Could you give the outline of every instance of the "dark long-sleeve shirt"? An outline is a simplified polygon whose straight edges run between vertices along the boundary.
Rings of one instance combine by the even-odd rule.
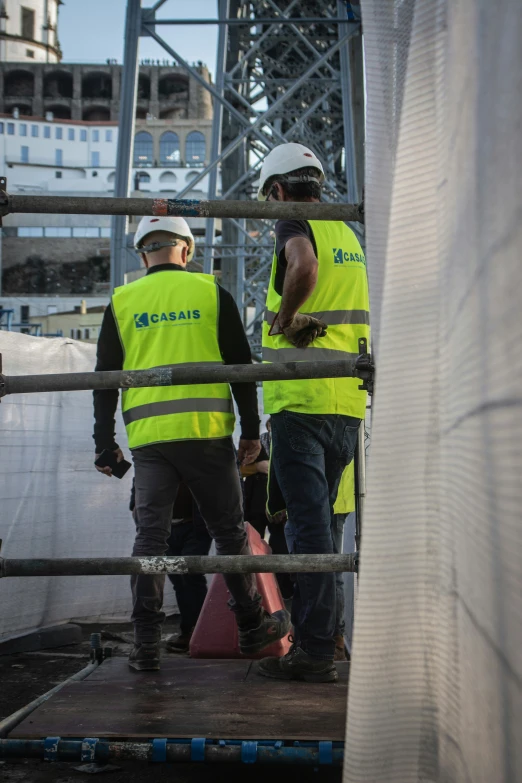
[[[230,293],[218,285],[219,305],[218,340],[220,352],[225,364],[250,364],[252,360],[250,348],[236,303]],[[106,449],[115,450],[118,446],[115,440],[115,416],[118,400],[118,390],[98,390],[93,392],[94,404],[94,433],[95,449],[97,454]],[[105,312],[98,340],[96,371],[121,370],[123,366],[123,351],[112,308],[108,307]],[[256,385],[252,383],[237,383],[230,386],[239,411],[242,438],[257,439],[259,435],[259,422]],[[162,264],[149,269],[147,274],[162,271],[183,271],[182,267],[172,264]]]

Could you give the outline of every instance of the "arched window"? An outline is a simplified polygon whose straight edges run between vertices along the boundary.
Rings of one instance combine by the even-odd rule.
[[[196,178],[199,174],[199,172],[195,171],[190,171],[186,176],[185,181],[188,183]]]
[[[142,130],[135,135],[134,150],[134,166],[144,167],[153,166],[153,142],[152,135]]]
[[[198,165],[203,166],[204,164],[206,152],[206,144],[204,135],[200,132],[194,131],[188,134],[186,142],[186,161],[188,165]]]
[[[114,183],[115,181],[115,172],[111,172],[108,176],[107,179],[108,183]]]
[[[160,164],[170,166],[180,164],[180,151],[179,138],[176,133],[168,131],[161,136],[160,143]]]
[[[172,184],[176,183],[177,179],[177,177],[174,173],[170,171],[165,171],[167,172],[162,173],[159,178],[161,183],[172,183]]]

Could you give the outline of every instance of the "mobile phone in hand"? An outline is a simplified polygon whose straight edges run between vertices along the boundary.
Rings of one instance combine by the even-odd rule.
[[[105,449],[103,451],[95,462],[96,467],[110,467],[114,476],[120,479],[124,476],[131,466],[131,463],[125,460],[118,462],[115,452]]]

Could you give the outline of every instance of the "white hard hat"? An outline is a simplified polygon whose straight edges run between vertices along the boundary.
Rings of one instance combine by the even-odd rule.
[[[188,263],[192,260],[195,247],[194,238],[190,229],[185,219],[181,217],[150,217],[148,216],[141,219],[134,237],[134,246],[137,251],[143,251],[144,244],[143,240],[152,232],[161,231],[168,232],[188,242]]]
[[[317,168],[320,173],[319,182],[323,182],[325,178],[322,164],[312,150],[298,143],[286,143],[273,148],[264,160],[261,171],[258,194],[258,200],[262,201],[266,200],[266,196],[263,192],[266,182],[272,177],[278,175],[288,174],[293,171],[307,167]]]

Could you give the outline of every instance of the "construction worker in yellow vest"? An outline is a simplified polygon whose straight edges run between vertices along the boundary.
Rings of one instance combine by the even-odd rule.
[[[181,480],[189,488],[215,543],[218,555],[250,554],[243,517],[241,490],[232,437],[235,422],[232,394],[237,404],[242,424],[238,455],[241,464],[253,463],[260,450],[256,385],[217,383],[125,389],[122,394],[122,411],[135,468],[135,520],[137,529],[133,556],[161,556],[167,552],[172,520],[172,509]],[[213,276],[188,272],[186,268],[194,253],[194,239],[186,221],[178,217],[144,217],[135,235],[135,247],[148,270],[145,276],[116,290],[104,317],[98,341],[96,370],[137,370],[169,365],[250,364],[251,353],[238,310],[231,295],[219,286]],[[289,615],[283,611],[270,616],[263,610],[253,574],[225,574],[239,630],[240,649],[246,655],[257,653],[289,632]],[[159,670],[164,575],[136,575],[131,578],[135,642],[128,664],[136,670]],[[120,461],[124,457],[115,440],[114,418],[118,397],[118,391],[94,391],[95,428],[94,435],[96,453],[111,449]],[[110,476],[111,467],[96,468]]]
[[[275,224],[275,247],[263,326],[262,349],[264,362],[321,361],[352,358],[359,354],[359,338],[369,339],[369,303],[365,256],[353,231],[342,221],[282,220]],[[353,457],[359,425],[365,415],[366,395],[355,378],[271,381],[263,384],[264,409],[272,421],[272,460],[288,513],[289,525],[292,532],[289,548],[292,553],[308,554],[333,553],[332,526],[333,506],[342,472]],[[334,662],[336,626],[336,582],[334,573],[298,574],[292,608],[295,644],[285,657],[263,659],[258,667],[259,674],[277,679],[301,679],[318,682],[334,682],[338,677]],[[273,148],[262,165],[258,198],[262,200],[293,202],[319,202],[325,177],[322,164],[314,152],[301,144],[289,143]]]

